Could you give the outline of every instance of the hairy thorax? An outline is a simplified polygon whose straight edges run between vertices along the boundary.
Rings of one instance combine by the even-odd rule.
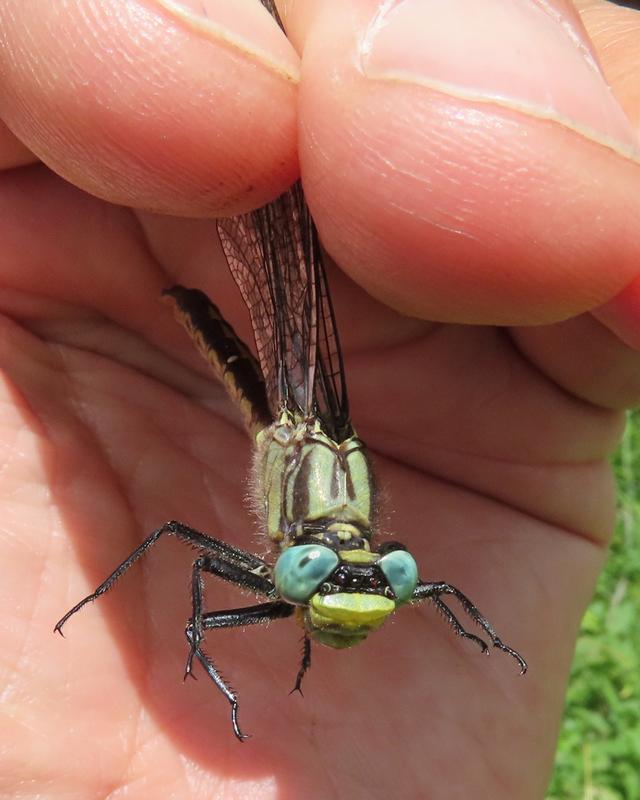
[[[254,505],[271,540],[286,547],[302,537],[312,536],[339,544],[344,549],[368,549],[375,512],[375,492],[370,465],[362,442],[354,435],[338,444],[324,433],[318,420],[296,420],[285,412],[279,421],[259,432],[253,473]]]

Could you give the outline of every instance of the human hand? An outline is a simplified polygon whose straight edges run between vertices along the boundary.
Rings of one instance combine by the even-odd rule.
[[[325,797],[540,798],[548,776],[577,627],[601,565],[612,524],[614,493],[607,461],[623,427],[621,409],[638,400],[638,156],[631,155],[640,119],[640,98],[616,76],[638,73],[620,31],[638,31],[640,14],[601,3],[580,4],[590,40],[569,3],[555,2],[559,20],[528,3],[510,2],[511,28],[500,27],[505,4],[407,3],[378,18],[374,2],[298,2],[285,18],[291,40],[306,53],[299,85],[297,55],[257,4],[209,4],[209,24],[183,18],[170,3],[1,3],[3,118],[26,146],[72,185],[39,163],[2,175],[4,434],[5,461],[2,605],[4,792],[61,790],[97,797],[126,787],[131,796],[185,797],[188,793]],[[207,220],[179,219],[240,211],[269,200],[296,178],[299,157],[308,198],[328,250],[380,303],[336,269],[331,276],[355,425],[373,452],[387,503],[381,526],[411,547],[425,580],[447,579],[466,592],[531,666],[525,680],[500,652],[484,660],[472,645],[456,639],[429,606],[406,609],[362,646],[342,653],[315,648],[304,700],[287,696],[298,664],[299,632],[291,622],[208,640],[208,648],[240,693],[242,725],[256,737],[241,748],[231,733],[226,704],[206,679],[183,686],[190,553],[164,544],[111,594],[69,622],[64,643],[50,633],[53,623],[165,518],[181,519],[232,543],[264,553],[243,505],[250,446],[221,391],[157,297],[174,281],[205,289],[247,339],[243,310]],[[611,98],[584,48],[601,53],[625,114]],[[8,134],[0,152],[7,168],[30,157]],[[208,608],[237,605],[233,589],[211,584]],[[475,88],[466,81],[490,74],[513,84]],[[218,19],[235,38],[211,27]],[[393,35],[407,44],[394,52]]]

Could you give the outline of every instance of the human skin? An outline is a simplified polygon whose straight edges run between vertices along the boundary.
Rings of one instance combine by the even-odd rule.
[[[3,797],[173,797],[540,799],[550,774],[576,632],[604,561],[613,526],[615,491],[608,461],[622,434],[625,410],[640,398],[640,96],[639,13],[603,2],[509,0],[510,18],[497,0],[384,4],[366,0],[299,0],[282,9],[291,45],[257,3],[193,3],[194,18],[166,0],[0,1],[0,143],[1,353],[3,374],[0,569],[0,792]],[[288,695],[298,666],[301,633],[291,619],[242,633],[208,636],[207,650],[240,693],[241,724],[255,737],[241,746],[232,735],[226,702],[205,677],[182,684],[192,551],[175,542],[162,543],[109,594],[68,622],[64,641],[51,632],[58,617],[99,583],[151,530],[172,517],[261,555],[266,549],[244,504],[251,448],[233,408],[158,295],[174,282],[205,289],[246,339],[249,325],[213,233],[212,217],[250,209],[282,192],[299,172],[325,246],[340,266],[330,270],[355,426],[372,451],[383,496],[381,530],[408,544],[425,580],[446,580],[460,587],[531,665],[524,678],[511,658],[495,650],[488,659],[454,635],[429,605],[404,610],[361,646],[345,652],[315,647],[303,698]],[[208,610],[254,602],[212,579],[207,586]]]

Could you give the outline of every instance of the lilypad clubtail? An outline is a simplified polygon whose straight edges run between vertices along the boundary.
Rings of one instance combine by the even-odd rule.
[[[340,650],[360,643],[400,606],[430,600],[459,636],[472,640],[486,653],[490,650],[483,639],[465,629],[443,598],[454,598],[493,646],[515,658],[523,674],[528,666],[522,657],[500,639],[489,622],[460,590],[445,582],[421,582],[415,560],[401,543],[391,540],[374,545],[376,490],[365,446],[355,433],[350,420],[343,361],[318,236],[299,182],[275,201],[254,212],[218,221],[218,231],[229,266],[250,313],[258,360],[202,292],[177,286],[166,292],[179,318],[240,409],[247,428],[256,445],[252,483],[255,496],[252,503],[276,552],[269,561],[175,521],[167,522],[145,539],[94,592],[80,601],[54,626],[57,631],[83,606],[108,591],[121,576],[165,534],[173,534],[199,551],[192,571],[192,615],[185,629],[189,647],[185,674],[191,674],[196,658],[231,705],[232,727],[239,740],[246,738],[238,725],[238,698],[203,649],[204,634],[215,629],[261,624],[293,616],[304,630],[303,654],[294,689],[299,689],[311,659],[311,640]],[[203,576],[206,572],[261,596],[264,602],[231,610],[207,611],[203,610]]]

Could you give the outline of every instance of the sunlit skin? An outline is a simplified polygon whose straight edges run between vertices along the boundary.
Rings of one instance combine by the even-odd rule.
[[[544,119],[525,104],[486,102],[421,82],[364,77],[354,52],[378,5],[374,0],[299,0],[288,4],[289,45],[257,3],[221,4],[221,29],[192,24],[158,0],[50,3],[0,2],[0,115],[9,127],[0,133],[1,354],[3,371],[0,567],[1,795],[8,798],[25,794],[89,798],[127,791],[128,797],[482,798],[540,800],[549,778],[577,627],[602,565],[613,525],[615,492],[607,460],[623,433],[623,410],[640,400],[640,99],[639,13],[603,2],[546,1],[547,25],[526,28],[532,48],[575,65],[579,45],[598,56],[616,96],[608,97],[604,79],[547,66],[557,107]],[[429,605],[404,609],[359,647],[340,652],[316,646],[302,697],[289,695],[299,665],[300,633],[294,621],[207,638],[207,649],[240,694],[242,726],[255,737],[240,745],[230,731],[227,703],[205,677],[183,684],[192,553],[174,541],[162,544],[109,594],[68,622],[64,640],[51,632],[56,619],[91,590],[152,530],[173,517],[261,555],[268,549],[244,503],[251,448],[235,411],[159,295],[174,282],[205,289],[246,339],[250,330],[209,220],[266,201],[295,179],[299,166],[324,245],[340,265],[330,272],[356,430],[372,451],[384,500],[380,526],[412,549],[423,580],[446,580],[460,587],[530,664],[523,678],[511,659],[457,639]],[[424,13],[453,43],[461,33],[440,2],[404,3],[419,31]],[[229,587],[208,583],[208,609],[253,603]],[[494,59],[508,39],[487,27],[481,44]],[[540,74],[513,69],[512,96],[532,96],[524,82]],[[493,10],[492,2],[459,2],[463,18]],[[562,23],[566,42],[546,47]],[[452,65],[429,65],[447,77]],[[401,51],[405,70],[413,42]]]

